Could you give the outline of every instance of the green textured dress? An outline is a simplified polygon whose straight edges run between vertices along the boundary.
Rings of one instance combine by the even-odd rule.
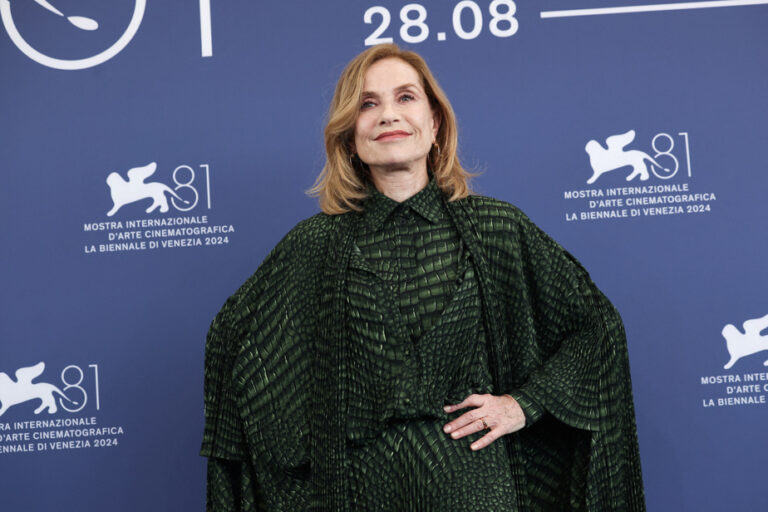
[[[440,198],[440,192],[433,177],[424,189],[400,204],[371,187],[355,240],[348,281],[352,330],[349,389],[349,420],[350,500],[355,509],[370,511],[462,510],[515,511],[515,494],[508,456],[501,441],[478,451],[471,451],[468,444],[484,435],[480,432],[455,441],[441,430],[444,424],[471,409],[446,414],[441,407],[462,401],[471,393],[493,393],[482,327],[478,287],[468,252]],[[397,336],[366,336],[366,323],[355,304],[379,304]]]
[[[399,206],[372,193],[368,211],[331,216],[321,213],[299,223],[272,250],[253,275],[226,302],[211,324],[205,348],[205,425],[201,454],[208,458],[207,510],[230,511],[484,510],[613,512],[645,510],[625,333],[620,316],[577,261],[511,204],[481,195],[448,202],[431,180],[429,186]],[[454,441],[442,432],[442,425],[463,411],[445,415],[441,405],[460,401],[473,391],[512,395],[526,414],[526,427],[474,453],[468,446],[481,433]]]

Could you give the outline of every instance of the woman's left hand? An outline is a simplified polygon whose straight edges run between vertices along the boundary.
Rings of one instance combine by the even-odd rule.
[[[498,396],[489,394],[472,394],[458,404],[445,406],[444,410],[448,413],[468,407],[475,407],[445,425],[443,429],[454,439],[459,439],[470,434],[484,430],[486,425],[490,432],[471,444],[470,448],[475,451],[483,448],[502,436],[522,429],[525,425],[525,417],[521,407],[515,399],[509,395]]]

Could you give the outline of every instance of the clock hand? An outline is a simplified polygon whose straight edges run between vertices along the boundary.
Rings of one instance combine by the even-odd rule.
[[[47,1],[45,0],[35,0],[36,4],[37,3],[48,10],[60,16],[64,16],[62,12],[57,9]]]
[[[95,20],[81,16],[69,16],[65,18],[74,26],[81,29],[89,31],[98,29],[98,24]],[[57,9],[46,0],[35,0],[35,2],[50,11],[60,16],[64,17],[63,13]]]

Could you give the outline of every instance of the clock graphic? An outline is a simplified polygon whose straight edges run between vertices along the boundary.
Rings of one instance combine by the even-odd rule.
[[[32,47],[23,37],[16,26],[12,16],[10,0],[0,0],[0,18],[12,42],[28,57],[38,63],[51,68],[62,70],[80,70],[100,65],[115,56],[127,46],[136,34],[144,16],[146,0],[135,0],[133,13],[130,21],[125,31],[110,47],[92,56],[78,59],[60,59],[51,57]],[[79,29],[90,31],[98,29],[98,21],[84,16],[67,16],[46,0],[33,0],[38,4],[52,13],[65,19],[71,24]]]

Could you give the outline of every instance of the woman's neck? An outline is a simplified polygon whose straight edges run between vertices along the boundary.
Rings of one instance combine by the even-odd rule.
[[[383,194],[397,202],[403,202],[423,189],[429,183],[429,177],[425,166],[424,168],[416,170],[379,170],[371,169],[371,179],[375,187]]]

